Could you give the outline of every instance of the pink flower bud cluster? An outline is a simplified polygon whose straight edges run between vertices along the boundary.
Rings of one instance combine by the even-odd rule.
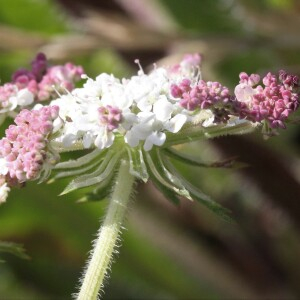
[[[57,97],[57,92],[61,93],[65,93],[65,91],[72,91],[75,87],[75,82],[80,80],[83,71],[82,67],[73,65],[72,63],[68,63],[63,66],[53,66],[48,68],[46,73],[38,84],[38,89],[36,94],[39,101],[46,101]]]
[[[82,66],[76,66],[70,63],[64,65],[48,66],[48,62],[46,57],[43,53],[39,53],[31,63],[31,70],[23,69],[17,70],[12,76],[12,81],[0,87],[0,105],[4,108],[9,104],[9,98],[15,96],[18,91],[26,88],[34,95],[35,101],[46,101],[57,97],[57,91],[63,93],[67,90],[72,91],[75,86],[75,82],[79,80],[83,72]]]
[[[296,76],[288,74],[284,71],[280,71],[278,76],[273,75],[275,74],[268,73],[262,80],[263,85],[257,85],[260,80],[259,75],[253,74],[249,76],[245,73],[240,73],[240,84],[235,89],[236,100],[241,102],[240,109],[239,108],[240,117],[248,119],[251,121],[259,122],[266,120],[271,128],[286,128],[285,123],[291,113],[295,111],[299,106],[299,93],[298,89],[299,85],[299,78]]]
[[[100,122],[102,125],[106,125],[108,131],[112,131],[118,127],[122,120],[122,110],[119,109],[119,108],[111,106],[112,105],[106,105],[108,106],[103,106],[99,108],[98,107],[99,117]]]
[[[38,110],[34,110],[30,111],[25,109],[20,112],[15,119],[16,125],[10,125],[6,132],[6,136],[0,140],[0,160],[5,161],[7,172],[1,175],[6,175],[7,182],[10,183],[14,182],[19,183],[38,178],[39,175],[44,166],[45,162],[51,163],[49,161],[50,157],[47,150],[48,139],[53,130],[53,122],[58,116],[59,109],[58,106],[45,106]]]
[[[198,109],[211,109],[213,112],[215,117],[214,122],[217,123],[222,122],[226,122],[229,118],[229,112],[227,109],[228,103],[229,105],[231,101],[231,97],[228,88],[223,86],[219,83],[215,82],[200,80],[196,85],[192,85],[190,79],[183,79],[178,85],[174,83],[171,87],[171,95],[176,98],[180,98],[179,104],[184,108],[191,111]]]
[[[262,85],[258,85],[260,81],[260,76],[256,74],[249,75],[243,71],[239,76],[240,78],[239,84],[235,88],[235,96],[231,96],[228,89],[217,82],[206,81],[201,80],[194,85],[190,79],[185,78],[178,84],[172,84],[170,89],[171,95],[175,98],[179,98],[179,104],[184,108],[191,111],[198,109],[210,109],[214,115],[214,123],[227,122],[230,116],[234,116],[254,122],[258,122],[267,121],[271,128],[286,128],[285,123],[291,113],[295,111],[299,106],[300,99],[299,96],[299,78],[284,71],[280,71],[278,76],[268,73],[262,80]]]
[[[220,84],[221,83],[201,80],[197,84],[193,86],[189,79],[183,79],[178,85],[174,84],[171,87],[171,93],[173,97],[182,99],[178,103],[183,107],[189,110],[194,110],[198,108],[205,109],[211,108],[211,107],[220,103],[227,103],[230,99],[229,89],[225,87]]]

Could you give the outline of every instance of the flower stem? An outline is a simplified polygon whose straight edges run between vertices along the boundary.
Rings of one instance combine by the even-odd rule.
[[[134,177],[129,172],[129,161],[122,160],[120,164],[119,172],[117,176],[113,191],[111,195],[110,203],[108,209],[104,222],[98,233],[98,237],[96,241],[84,276],[79,294],[77,296],[77,300],[96,300],[100,289],[103,285],[103,281],[109,269],[111,260],[121,227],[132,192],[134,181]]]

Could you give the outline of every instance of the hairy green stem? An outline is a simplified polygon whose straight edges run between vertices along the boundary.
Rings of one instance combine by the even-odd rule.
[[[127,208],[131,196],[134,183],[134,177],[129,172],[129,161],[122,160],[120,164],[119,172],[117,176],[113,191],[111,195],[110,203],[108,209],[104,222],[99,230],[98,237],[96,241],[84,276],[79,294],[77,296],[77,300],[96,300],[100,289],[103,285],[103,281],[109,269],[115,245],[116,245],[121,227]]]

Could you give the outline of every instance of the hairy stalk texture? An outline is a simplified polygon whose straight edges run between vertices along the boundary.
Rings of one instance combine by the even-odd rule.
[[[134,181],[134,177],[129,172],[129,162],[123,159],[120,164],[119,170],[111,197],[108,209],[104,222],[99,230],[97,239],[94,244],[94,247],[83,278],[80,291],[76,296],[76,300],[96,300],[100,290],[103,286],[103,281],[109,269],[114,250],[127,209],[128,204],[131,197]]]

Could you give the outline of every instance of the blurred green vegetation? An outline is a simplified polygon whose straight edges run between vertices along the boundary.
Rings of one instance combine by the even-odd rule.
[[[150,185],[139,185],[137,197],[130,210],[118,254],[112,267],[112,273],[105,290],[105,299],[300,299],[300,245],[298,212],[291,213],[290,201],[280,201],[245,171],[225,169],[190,168],[178,163],[177,168],[192,182],[231,211],[236,224],[227,224],[202,206],[183,199],[179,207],[170,204]],[[117,76],[129,76],[138,68],[132,64],[132,57],[140,57],[152,62],[169,54],[188,52],[203,52],[203,76],[212,80],[220,80],[232,88],[236,82],[240,71],[265,73],[266,71],[284,68],[300,74],[300,35],[295,24],[299,24],[300,8],[297,0],[215,0],[158,0],[173,20],[176,29],[169,33],[162,28],[162,33],[156,31],[152,34],[162,34],[167,42],[156,48],[147,49],[138,38],[130,46],[122,47],[117,43],[114,28],[91,27],[92,21],[107,15],[107,21],[119,23],[118,18],[112,18],[111,14],[125,18],[134,24],[134,29],[140,29],[145,37],[149,33],[134,15],[117,1],[110,7],[106,1],[88,1],[12,0],[8,1],[0,0],[0,35],[3,41],[0,46],[0,83],[8,82],[13,71],[20,67],[26,67],[38,51],[44,51],[53,62],[64,62],[69,59],[84,66],[87,74],[92,77],[102,72],[113,73]],[[0,263],[0,300],[25,299],[70,299],[70,295],[74,293],[92,242],[105,211],[107,201],[79,204],[75,201],[83,196],[84,190],[65,196],[57,196],[67,184],[65,180],[51,184],[29,183],[26,188],[12,191],[7,202],[0,207],[0,240],[23,244],[30,259],[24,260],[7,253],[0,254],[5,263]],[[282,185],[282,194],[285,188],[282,167],[286,168],[294,181],[293,189],[286,200],[299,200],[299,170],[300,134],[299,125],[292,125],[279,136],[264,142],[260,134],[252,134],[247,141],[246,153],[256,155],[257,148],[267,157],[274,157],[275,171],[264,175],[274,185]],[[226,141],[239,152],[244,140],[221,140],[216,142],[206,141],[179,147],[179,150],[198,155],[205,161],[213,161],[230,156],[225,148]],[[72,35],[80,35],[76,43],[65,45],[63,39]],[[74,8],[78,6],[88,12],[85,17],[79,16]],[[85,43],[87,35],[93,41],[92,46],[77,49]],[[123,26],[119,37],[126,38]],[[277,21],[285,16],[286,25]],[[264,159],[257,159],[257,164],[264,165]],[[255,174],[256,166],[248,168]],[[19,37],[17,43],[13,38],[14,34]]]

